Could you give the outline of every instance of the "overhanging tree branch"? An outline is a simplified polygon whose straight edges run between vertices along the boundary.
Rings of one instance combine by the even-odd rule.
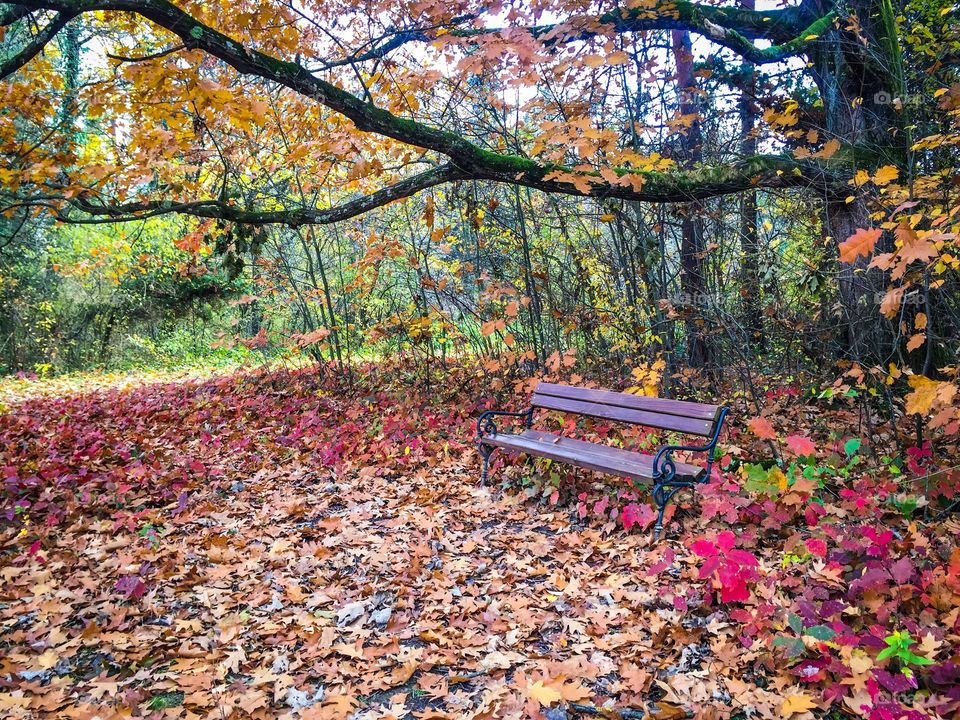
[[[805,163],[783,155],[759,155],[717,166],[707,166],[667,172],[645,171],[623,168],[613,169],[618,176],[618,182],[605,181],[598,172],[574,172],[562,166],[537,166],[516,175],[479,171],[470,178],[524,186],[550,193],[556,193],[595,198],[608,198],[657,203],[682,203],[731,194],[754,188],[779,189],[793,187],[817,187],[824,191],[836,187],[838,179],[829,168],[813,163]],[[568,180],[567,175],[575,175],[577,181]]]
[[[547,47],[604,36],[612,33],[619,34],[657,30],[682,30],[699,33],[755,64],[777,62],[802,53],[811,41],[833,22],[836,13],[830,12],[821,17],[809,12],[806,4],[774,11],[754,11],[737,8],[721,8],[678,0],[659,0],[653,7],[619,8],[595,17],[578,17],[562,23],[532,27],[529,32]],[[452,30],[451,36],[474,37],[504,32],[504,29]],[[757,47],[750,39],[770,39],[774,44],[767,48]]]
[[[64,15],[103,10],[133,12],[179,36],[187,48],[202,50],[233,67],[238,73],[257,76],[295,91],[350,119],[360,131],[373,133],[446,156],[450,162],[444,169],[416,175],[370,196],[327,211],[308,209],[286,212],[242,210],[212,200],[176,205],[151,204],[113,208],[88,203],[79,207],[87,213],[117,219],[149,213],[178,212],[258,224],[277,222],[293,224],[333,222],[351,217],[430,186],[456,179],[476,179],[521,185],[549,192],[594,197],[608,197],[651,202],[684,202],[738,192],[750,188],[776,188],[833,184],[832,176],[816,163],[804,163],[785,156],[759,156],[719,167],[695,169],[684,172],[647,172],[624,168],[616,169],[617,180],[554,165],[545,165],[527,157],[493,152],[480,147],[458,134],[398,116],[362,100],[343,89],[317,77],[297,62],[285,61],[244,46],[216,30],[201,23],[166,0],[28,0],[22,4],[31,8],[57,10]]]
[[[718,7],[677,0],[660,0],[652,7],[620,8],[595,16],[580,16],[558,23],[534,26],[525,29],[548,49],[572,42],[588,40],[599,36],[656,30],[685,30],[701,34],[756,64],[777,62],[802,53],[813,37],[818,36],[834,19],[835,13],[830,12],[820,17],[805,4],[777,10],[763,11]],[[408,43],[436,41],[442,35],[455,38],[483,38],[525,28],[470,28],[462,26],[476,17],[468,16],[441,27],[400,28],[386,34],[368,49],[340,59],[323,63],[324,69],[381,59]],[[759,38],[770,40],[775,44],[766,48],[757,47],[751,40]]]
[[[167,214],[180,214],[253,225],[283,224],[295,227],[313,224],[329,224],[349,219],[438,185],[460,180],[481,180],[525,186],[546,192],[588,197],[660,202],[687,202],[746,190],[760,186],[769,189],[820,185],[828,189],[834,180],[824,169],[813,164],[805,165],[785,156],[756,156],[730,165],[698,168],[680,172],[653,172],[618,169],[619,176],[642,179],[642,186],[607,182],[597,174],[582,174],[580,178],[590,185],[575,185],[553,177],[565,175],[570,169],[559,166],[541,169],[539,175],[529,174],[520,179],[494,174],[471,174],[449,164],[407,178],[376,192],[327,209],[299,208],[284,210],[261,210],[243,207],[229,201],[212,199],[189,202],[183,201],[159,200],[119,204],[104,203],[83,195],[68,201],[60,199],[66,209],[56,210],[57,220],[73,224],[93,224],[134,221]],[[52,207],[53,197],[43,196],[43,207]],[[84,215],[71,214],[70,209],[79,210]]]
[[[311,224],[329,224],[349,219],[415,194],[425,189],[463,178],[461,174],[453,165],[445,165],[415,175],[375,192],[327,209],[301,208],[286,210],[257,210],[241,207],[224,200],[205,200],[190,202],[159,200],[114,205],[102,204],[83,196],[70,201],[69,206],[78,209],[89,217],[75,217],[66,212],[59,212],[56,218],[64,222],[79,224],[92,224],[141,220],[153,216],[176,213],[252,225],[285,224],[294,227]]]

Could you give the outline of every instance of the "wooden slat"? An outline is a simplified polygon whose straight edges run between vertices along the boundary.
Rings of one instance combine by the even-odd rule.
[[[653,478],[653,456],[576,439],[563,437],[535,430],[528,430],[519,435],[503,434],[484,436],[483,443],[517,452],[548,458],[600,472],[628,477],[641,482],[651,482]],[[703,469],[686,463],[676,463],[677,471],[676,478],[694,480],[703,475]]]
[[[653,464],[653,455],[641,452],[573,438],[559,436],[552,433],[531,429],[523,432],[521,436],[539,443],[547,443],[554,446],[561,445],[568,447],[585,454],[596,454],[602,457],[610,457],[621,458],[631,462],[638,463],[652,474]],[[703,474],[704,468],[691,464],[675,461],[676,476],[680,478],[696,478]]]
[[[541,382],[534,391],[535,395],[544,395],[561,398],[567,398],[594,403],[705,420],[715,420],[721,407],[714,405],[637,395],[603,390],[599,390],[567,385]]]
[[[537,407],[607,419],[615,421],[646,426],[702,436],[711,436],[714,426],[714,419],[706,420],[624,407],[536,393],[531,404]]]

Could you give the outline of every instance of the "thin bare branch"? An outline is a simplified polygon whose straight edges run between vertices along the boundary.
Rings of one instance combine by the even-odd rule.
[[[56,35],[62,29],[75,17],[76,13],[67,11],[59,13],[36,35],[18,52],[0,64],[0,80],[5,79],[24,66],[38,54]]]

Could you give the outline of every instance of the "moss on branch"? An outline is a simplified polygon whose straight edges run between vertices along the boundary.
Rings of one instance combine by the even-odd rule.
[[[483,179],[532,187],[543,191],[595,197],[609,197],[652,202],[683,202],[734,193],[753,188],[774,188],[832,184],[832,177],[820,166],[777,155],[758,156],[720,166],[673,172],[653,172],[624,168],[616,169],[621,178],[629,175],[626,182],[608,182],[596,173],[576,173],[562,166],[545,164],[517,155],[495,153],[475,145],[461,135],[393,114],[362,100],[343,89],[317,77],[298,63],[282,60],[243,45],[199,21],[166,0],[24,0],[27,6],[73,14],[103,10],[133,12],[180,36],[187,47],[199,49],[227,63],[240,73],[257,76],[295,91],[350,119],[360,131],[373,133],[446,156],[450,162],[444,168],[415,176],[366,197],[329,211],[306,209],[291,213],[243,214],[210,201],[180,204],[174,207],[153,205],[123,208],[112,215],[113,219],[125,214],[139,216],[145,213],[180,212],[230,218],[249,223],[284,222],[294,224],[331,222],[353,216],[439,183],[459,179]],[[667,4],[689,23],[709,23],[707,16],[718,18],[716,9],[673,0]],[[723,38],[729,44],[745,43],[761,54],[774,49],[758,50],[743,36],[724,31]],[[818,20],[802,32],[809,34],[832,20],[832,15]],[[84,211],[109,215],[112,209],[87,206]],[[798,37],[790,50],[798,49],[807,36]],[[749,18],[767,17],[739,10],[738,18],[745,12]]]

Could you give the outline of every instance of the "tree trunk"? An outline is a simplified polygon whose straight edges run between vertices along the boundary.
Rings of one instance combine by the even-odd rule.
[[[850,157],[851,162],[875,166],[891,164],[905,169],[909,139],[903,114],[897,111],[893,99],[903,98],[905,83],[894,15],[890,0],[852,0],[850,7],[857,17],[860,35],[868,40],[867,46],[842,23],[824,33],[811,51],[812,72],[823,102],[826,136],[823,140],[836,139],[842,142],[841,154],[855,146],[870,157]],[[839,263],[838,290],[843,313],[839,337],[845,357],[860,362],[884,362],[892,351],[892,338],[880,313],[877,295],[885,289],[885,277],[877,270],[867,271],[868,259],[862,258],[853,263]],[[842,197],[825,197],[824,226],[835,247],[858,229],[872,227],[867,200],[861,195],[851,202]]]
[[[840,305],[843,315],[840,321],[838,338],[842,357],[857,362],[868,362],[875,363],[885,359],[891,348],[891,337],[887,331],[885,321],[879,312],[880,302],[886,286],[886,277],[878,270],[867,270],[870,261],[870,257],[862,257],[852,263],[839,262],[838,286]],[[862,201],[847,203],[842,199],[830,199],[825,204],[825,227],[833,240],[834,245],[845,240],[858,229],[871,226],[868,210]]]
[[[703,207],[701,203],[691,203],[681,208],[681,291],[687,304],[685,330],[687,349],[687,362],[690,367],[701,368],[709,364],[712,355],[708,340],[703,331],[704,325],[701,310],[707,298],[704,266]],[[672,49],[677,71],[677,80],[680,114],[686,116],[693,115],[694,119],[685,134],[681,135],[680,147],[683,163],[687,166],[693,166],[702,159],[702,138],[696,84],[693,72],[692,44],[688,32],[673,30],[672,35]]]
[[[765,347],[762,307],[762,289],[759,272],[760,243],[757,224],[758,203],[756,189],[745,191],[741,199],[740,218],[741,248],[742,252],[741,267],[741,290],[743,302],[743,326],[751,349],[761,353]],[[754,103],[756,92],[755,66],[749,62],[742,65],[743,82],[738,107],[742,132],[741,155],[746,158],[757,154],[757,141],[755,132],[756,110]],[[741,0],[741,7],[751,11],[755,9],[755,0]]]
[[[249,317],[248,337],[255,337],[261,332],[263,313],[257,296],[260,271],[258,264],[258,253],[252,249],[250,251],[250,281],[254,296],[248,307]]]

